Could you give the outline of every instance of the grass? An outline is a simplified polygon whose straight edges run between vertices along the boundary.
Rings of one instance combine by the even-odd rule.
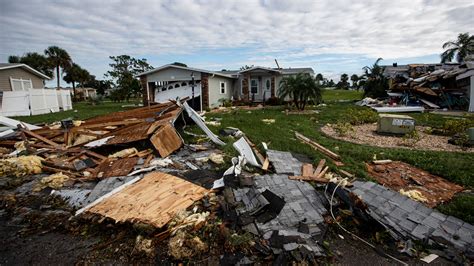
[[[207,118],[218,117],[222,118],[220,127],[209,127],[216,133],[219,128],[236,127],[242,130],[255,143],[261,148],[261,142],[266,142],[271,149],[293,152],[308,155],[315,164],[324,157],[333,171],[337,168],[327,157],[295,139],[293,131],[297,131],[339,154],[342,158],[344,166],[340,168],[350,172],[363,179],[371,179],[366,172],[365,163],[375,159],[389,159],[403,161],[462,185],[467,189],[474,189],[474,179],[473,170],[474,154],[436,151],[419,151],[391,148],[382,148],[345,142],[327,137],[320,132],[319,128],[328,123],[334,123],[345,120],[349,114],[360,108],[351,103],[337,102],[341,100],[359,100],[362,96],[362,92],[341,90],[328,90],[323,92],[323,98],[329,105],[318,108],[320,114],[292,115],[285,115],[283,107],[269,107],[262,110],[246,111],[233,111],[229,113],[207,113]],[[120,106],[126,103],[117,103],[106,102],[93,106],[87,103],[74,103],[74,110],[50,114],[15,118],[30,123],[44,123],[58,121],[65,118],[83,119],[127,109]],[[439,210],[447,214],[456,216],[474,225],[474,194],[459,194],[449,203],[439,206]],[[434,127],[441,127],[448,118],[435,114],[408,114],[416,119],[418,125]],[[228,143],[223,150],[230,155],[237,154],[231,145],[232,139],[223,139]],[[276,119],[275,123],[267,125],[260,121],[266,118]],[[195,126],[191,126],[186,129],[199,134],[204,134]]]
[[[349,90],[326,90],[326,89],[322,91],[322,97],[324,102],[346,101],[351,101],[358,100],[362,99],[363,95],[363,91]]]
[[[325,158],[332,169],[337,169],[330,159],[294,138],[294,132],[297,131],[339,154],[345,166],[339,167],[363,179],[372,179],[366,172],[365,162],[371,161],[375,158],[380,159],[389,159],[403,161],[464,186],[471,190],[474,186],[473,166],[474,154],[470,153],[445,152],[437,151],[421,151],[391,148],[382,148],[345,142],[327,137],[320,132],[319,128],[327,123],[334,123],[339,120],[343,120],[355,108],[367,108],[355,106],[351,103],[331,103],[324,107],[319,107],[320,113],[308,115],[285,115],[283,107],[273,107],[261,110],[245,111],[233,111],[229,113],[206,114],[208,118],[215,117],[222,118],[220,127],[209,127],[216,132],[219,128],[236,127],[243,131],[254,143],[266,142],[271,149],[293,152],[308,155],[316,165],[320,159]],[[442,211],[455,215],[465,220],[471,219],[474,212],[474,205],[465,203],[474,201],[474,196],[469,195],[461,198],[455,198],[452,202],[440,207]],[[430,114],[422,123],[428,126],[436,126],[444,123],[444,118],[439,115]],[[272,124],[266,125],[260,120],[270,118],[277,120]],[[461,206],[464,208],[464,212],[456,212]]]
[[[73,103],[73,109],[68,111],[45,114],[32,116],[24,116],[12,117],[12,118],[25,122],[33,124],[38,124],[49,123],[62,120],[68,118],[72,118],[76,120],[82,120],[93,117],[110,113],[119,111],[128,110],[121,105],[135,104],[139,101],[132,101],[130,102],[123,102],[119,103],[109,102],[102,102],[98,104],[94,105],[86,102]]]

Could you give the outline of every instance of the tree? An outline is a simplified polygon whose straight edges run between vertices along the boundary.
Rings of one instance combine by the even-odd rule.
[[[253,66],[254,68],[254,65],[250,65],[249,67],[249,65],[245,65],[245,66],[240,67],[240,70],[244,70],[251,69]]]
[[[318,73],[315,78],[316,81],[323,81],[324,79],[323,75],[320,73]]]
[[[114,92],[114,95],[121,99],[125,99],[129,100],[133,96],[138,96],[141,92],[141,86],[139,81],[135,77],[137,74],[153,69],[146,61],[146,59],[137,59],[132,57],[128,55],[122,55],[118,56],[112,56],[108,57],[114,62],[109,64],[112,69],[107,72],[106,76],[110,78],[111,82],[117,86],[117,92]]]
[[[58,90],[60,87],[60,68],[63,68],[63,70],[71,66],[72,62],[71,58],[67,51],[59,47],[55,46],[49,46],[44,52],[47,57],[50,64],[56,68],[57,88]]]
[[[449,41],[443,44],[443,49],[447,49],[441,54],[441,63],[451,62],[455,56],[457,63],[463,63],[467,56],[474,54],[474,36],[470,36],[469,33],[460,33],[456,41]]]
[[[358,75],[354,74],[350,76],[350,78],[352,82],[352,87],[356,87],[358,91],[359,87],[357,83],[359,79]]]
[[[179,62],[175,62],[170,65],[173,65],[185,67],[187,67],[187,65],[183,63]]]
[[[345,73],[341,75],[340,80],[337,85],[337,88],[340,89],[348,89],[349,87],[348,78],[349,80],[348,74]]]
[[[48,59],[43,55],[39,54],[35,52],[29,52],[22,56],[18,56],[14,55],[9,56],[8,61],[10,63],[20,63],[25,64],[33,68],[50,77],[52,77],[53,74],[52,69],[54,68],[50,63]]]
[[[364,83],[364,96],[369,97],[377,98],[378,97],[383,97],[387,95],[386,91],[387,91],[389,87],[388,80],[383,74],[385,68],[378,65],[382,58],[378,58],[375,63],[371,66],[365,66],[363,69],[365,73],[363,76],[365,80]]]
[[[78,64],[74,63],[71,66],[65,69],[66,74],[63,78],[64,81],[68,83],[72,83],[73,91],[74,96],[76,96],[76,88],[75,83],[79,81],[80,77],[80,73],[82,69]]]
[[[321,102],[321,90],[319,84],[309,74],[305,73],[300,73],[295,76],[284,77],[280,83],[279,97],[283,100],[287,97],[290,97],[295,105],[299,110],[304,110],[306,105],[308,101],[312,101],[315,103]]]

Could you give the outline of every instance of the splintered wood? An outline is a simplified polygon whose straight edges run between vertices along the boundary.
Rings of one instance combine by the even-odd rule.
[[[302,175],[300,176],[289,176],[289,179],[296,180],[313,181],[325,183],[329,182],[329,180],[323,177],[329,169],[328,165],[323,169],[325,163],[325,159],[322,159],[319,163],[316,169],[313,173],[314,168],[312,164],[306,163],[302,165],[302,171],[301,169]]]
[[[140,181],[125,188],[119,192],[107,198],[85,211],[90,214],[96,214],[110,218],[117,222],[145,223],[160,228],[167,224],[180,210],[186,209],[199,200],[208,192],[208,190],[185,180],[171,175],[159,172],[154,172],[147,175]]]
[[[340,156],[312,140],[297,132],[295,132],[295,137],[301,141],[309,145],[313,148],[319,151],[327,156],[332,159],[337,166],[341,166],[344,164],[339,160],[341,160]]]
[[[149,139],[155,148],[159,153],[161,157],[165,158],[166,157],[178,149],[182,146],[182,141],[180,137],[177,133],[173,126],[166,124],[156,131],[156,133]]]

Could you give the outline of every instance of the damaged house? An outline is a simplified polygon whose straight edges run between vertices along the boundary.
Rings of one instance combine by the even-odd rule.
[[[388,101],[390,105],[418,106],[424,106],[432,109],[445,108],[449,110],[458,110],[474,112],[474,62],[470,61],[463,64],[450,63],[438,64],[418,64],[398,65],[395,63],[391,66],[384,66],[384,74],[389,80],[389,84],[390,90],[387,94],[392,98]]]
[[[189,103],[194,109],[199,110],[217,107],[225,100],[236,100],[248,102],[264,102],[270,98],[278,96],[278,89],[280,81],[283,77],[303,73],[314,75],[313,68],[270,68],[257,66],[243,70],[213,71],[176,65],[172,64],[168,64],[143,73],[139,74],[141,84],[144,89],[144,103],[151,102],[161,103],[176,99],[178,97],[182,99],[186,97],[194,98],[194,104],[191,99]]]

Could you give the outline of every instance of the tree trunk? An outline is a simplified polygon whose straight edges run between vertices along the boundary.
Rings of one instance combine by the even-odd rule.
[[[73,92],[74,97],[72,98],[76,98],[77,97],[75,85],[75,81],[72,81],[73,91]]]
[[[57,65],[56,74],[57,74],[56,78],[57,76],[57,90],[61,89],[60,88],[60,82],[59,69],[59,65]]]

